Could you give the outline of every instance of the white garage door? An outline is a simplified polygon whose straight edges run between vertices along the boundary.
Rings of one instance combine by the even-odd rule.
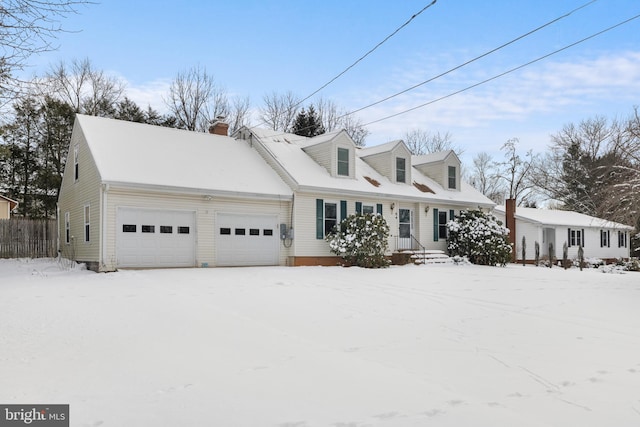
[[[196,244],[195,211],[185,211],[163,210],[136,208],[117,208],[116,256],[118,267],[195,267],[195,250]]]
[[[279,227],[277,215],[261,215],[239,214],[217,213],[215,234],[217,266],[242,266],[279,265]]]

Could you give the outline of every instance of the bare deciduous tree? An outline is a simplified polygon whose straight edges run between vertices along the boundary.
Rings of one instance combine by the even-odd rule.
[[[504,201],[504,193],[505,191],[498,176],[498,171],[496,167],[496,163],[490,155],[486,152],[482,152],[473,157],[473,167],[469,178],[472,184],[476,189],[496,203],[501,205]]]
[[[454,144],[452,136],[449,132],[442,133],[438,132],[434,134],[422,129],[412,129],[412,130],[405,132],[403,139],[414,156],[449,150],[453,150],[459,157],[464,151],[461,147]]]
[[[326,132],[329,132],[340,129],[344,129],[354,141],[357,146],[363,147],[369,132],[362,124],[360,120],[353,115],[338,109],[337,105],[332,101],[320,97],[316,103],[318,115]]]
[[[125,86],[119,79],[107,75],[104,71],[95,69],[93,65],[89,59],[78,60],[74,59],[70,63],[60,62],[52,67],[39,87],[53,97],[72,106],[75,112],[96,116],[111,117],[115,115],[118,103],[124,94]]]
[[[229,113],[226,119],[229,126],[229,134],[231,134],[243,126],[250,126],[250,100],[248,96],[244,98],[234,98],[230,106]]]
[[[517,152],[517,145],[520,141],[516,138],[512,138],[505,143],[501,148],[505,153],[505,161],[498,164],[498,178],[504,182],[506,191],[508,198],[516,199],[518,205],[533,203],[535,194],[535,186],[532,177],[532,173],[535,157],[530,149],[525,155],[523,159]]]
[[[300,109],[300,102],[298,97],[290,91],[283,94],[278,94],[274,92],[263,97],[263,105],[260,109],[260,120],[271,129],[277,131],[288,132],[291,128],[296,117]]]
[[[30,56],[55,49],[53,42],[58,34],[63,31],[60,20],[71,14],[77,13],[79,6],[90,3],[88,1],[76,0],[44,0],[40,1],[26,0],[3,0],[0,9],[0,97],[4,98],[3,94],[14,93],[19,89],[20,83],[14,75],[15,71],[23,69]]]
[[[229,105],[226,90],[216,84],[214,77],[199,65],[177,74],[170,87],[168,97],[164,100],[170,112],[177,120],[177,127],[188,130],[206,132],[212,120],[219,116],[226,117],[229,113]]]
[[[637,155],[640,150],[640,122],[636,108],[626,120],[609,120],[601,116],[581,121],[577,124],[568,124],[560,131],[551,137],[552,144],[551,150],[541,161],[534,174],[536,185],[549,197],[560,202],[563,208],[627,224],[635,224],[640,216],[640,160]]]

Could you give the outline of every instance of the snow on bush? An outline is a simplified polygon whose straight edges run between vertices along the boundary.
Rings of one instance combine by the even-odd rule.
[[[451,256],[460,256],[467,257],[473,264],[505,266],[511,260],[511,247],[508,241],[509,230],[502,225],[493,215],[476,210],[461,211],[459,216],[447,224],[449,233],[448,244],[448,250]]]
[[[368,268],[379,268],[388,266],[389,262],[384,256],[388,248],[389,226],[380,214],[366,214],[354,214],[344,219],[334,231],[326,236],[331,252],[341,257],[350,265]]]

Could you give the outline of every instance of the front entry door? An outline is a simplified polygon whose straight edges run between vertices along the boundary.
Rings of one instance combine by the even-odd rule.
[[[399,230],[398,249],[412,249],[412,237],[414,226],[413,221],[414,215],[412,209],[400,208],[399,211]]]

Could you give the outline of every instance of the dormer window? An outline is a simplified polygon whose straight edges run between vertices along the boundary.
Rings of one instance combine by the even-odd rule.
[[[349,149],[343,148],[337,148],[337,174],[340,176],[349,176]]]
[[[448,188],[451,189],[456,189],[456,167],[454,166],[448,166]]]
[[[407,182],[406,181],[406,160],[405,158],[397,157],[396,160],[396,182],[403,183]]]

